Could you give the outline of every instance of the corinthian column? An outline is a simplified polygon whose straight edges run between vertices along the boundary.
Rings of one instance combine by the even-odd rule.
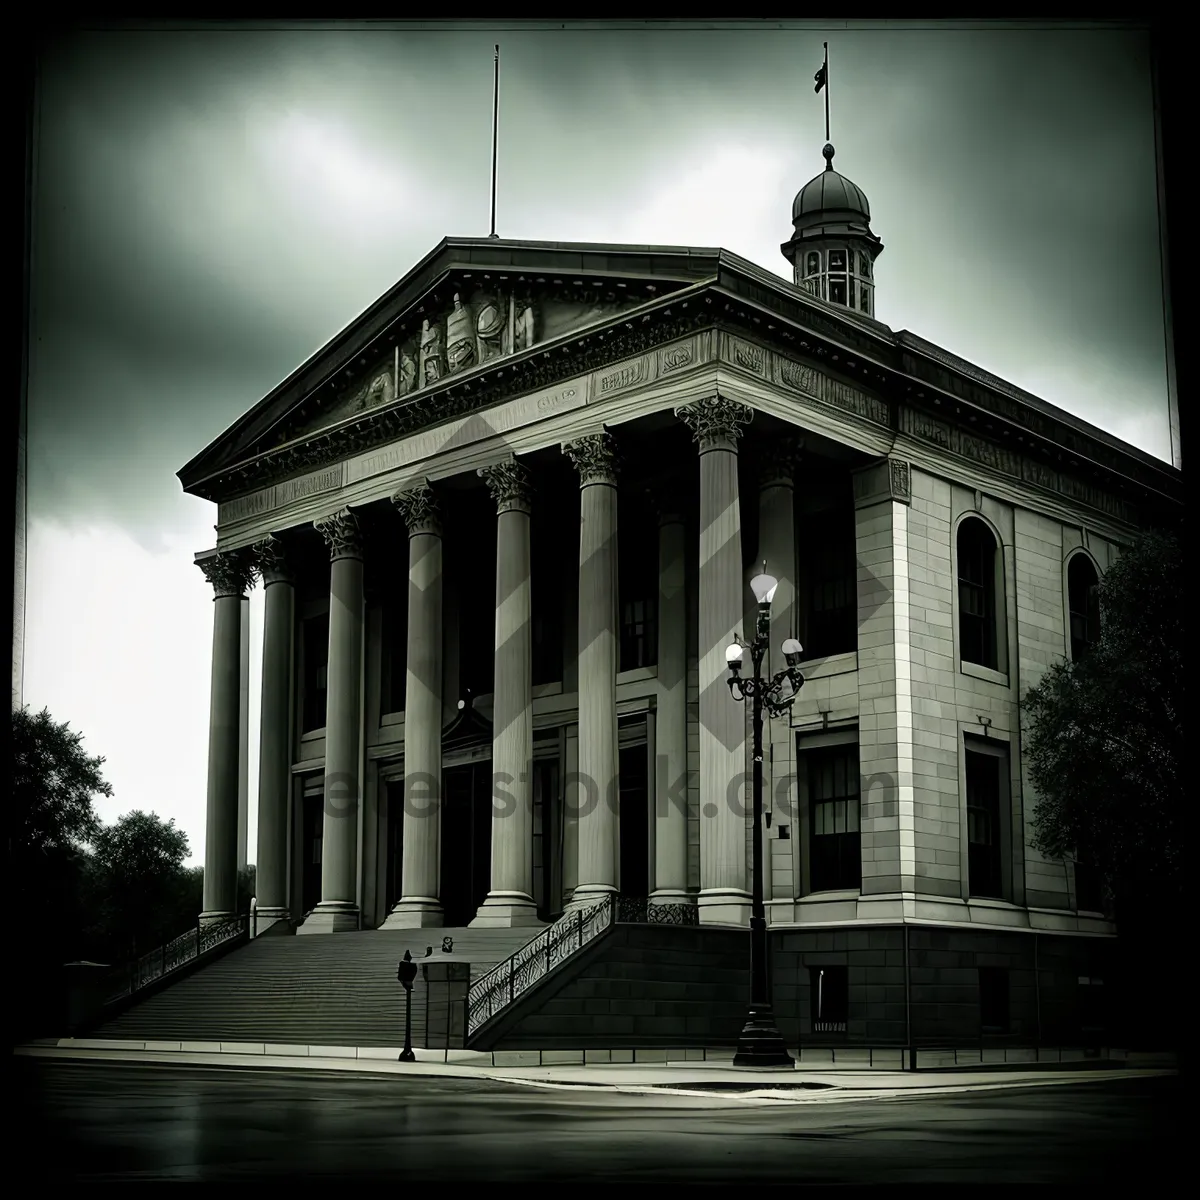
[[[614,440],[608,432],[598,432],[562,446],[579,473],[581,509],[579,559],[578,714],[578,769],[581,786],[576,826],[578,875],[571,908],[585,907],[616,891],[619,768],[616,695],[618,643],[617,626],[618,606],[617,577],[618,461]]]
[[[331,557],[331,577],[325,749],[321,901],[297,932],[309,934],[337,932],[358,929],[357,881],[359,808],[361,803],[360,753],[361,742],[363,603],[363,550],[359,524],[348,508],[313,524],[329,546]]]
[[[242,598],[254,579],[253,560],[243,552],[217,553],[196,562],[214,588],[214,626],[211,681],[207,804],[202,922],[218,921],[235,913],[237,900],[238,814],[240,768]]]
[[[686,527],[681,505],[673,494],[660,492],[652,495],[658,518],[658,695],[655,721],[654,822],[654,875],[650,902],[658,904],[695,903],[687,887],[687,661]]]
[[[271,535],[253,547],[264,584],[264,625],[261,694],[257,852],[256,861],[256,903],[257,931],[259,935],[275,921],[289,917],[287,889],[288,816],[291,785],[294,616],[294,580],[282,541]]]
[[[437,498],[427,480],[392,497],[407,527],[409,542],[407,662],[404,738],[404,820],[401,896],[382,928],[441,927],[444,922],[439,896],[440,844],[440,819],[442,792],[441,740],[442,720],[442,610],[443,554],[441,511]]]
[[[739,505],[737,444],[742,426],[749,424],[754,412],[747,406],[716,395],[676,410],[699,444],[700,466],[699,629],[699,695],[701,882],[699,919],[705,923],[746,925],[750,914],[750,896],[746,886],[745,719],[743,706],[732,698],[727,685],[726,649],[741,630],[743,615],[743,571]]]
[[[804,441],[799,438],[785,438],[772,443],[759,458],[759,539],[757,572],[765,559],[767,572],[778,580],[771,611],[769,648],[762,669],[767,676],[787,666],[782,657],[782,642],[796,634],[796,541],[794,517],[794,482]],[[795,743],[788,716],[765,722],[764,743],[771,748],[763,764],[764,808],[768,814],[779,808],[778,823],[788,824],[797,804],[792,783],[795,770]],[[762,873],[765,900],[772,900],[771,839],[764,835]]]
[[[500,927],[535,925],[539,923],[532,893],[532,720],[530,522],[532,491],[528,470],[514,459],[479,470],[497,507],[497,529],[494,686],[493,695],[493,772],[491,890],[470,925]]]

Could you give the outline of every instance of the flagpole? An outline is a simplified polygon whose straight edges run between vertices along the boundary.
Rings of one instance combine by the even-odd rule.
[[[494,71],[493,134],[491,211],[491,227],[490,238],[496,238],[496,194],[498,130],[498,89],[499,67],[499,47],[497,43],[494,47]]]
[[[828,66],[828,44],[827,41],[824,45],[825,56],[824,71],[825,112],[826,124],[826,143],[830,141],[829,89]]]

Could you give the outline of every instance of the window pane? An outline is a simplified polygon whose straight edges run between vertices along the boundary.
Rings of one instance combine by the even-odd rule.
[[[869,301],[870,289],[866,286],[861,286],[859,290],[860,300],[859,308],[863,312],[870,316],[870,299]]]
[[[847,802],[847,832],[852,833],[859,833],[859,801],[855,799]]]
[[[829,300],[834,303],[845,305],[847,301],[847,286],[845,278],[838,279],[830,278],[829,283]]]
[[[806,270],[808,275],[814,275],[818,273],[820,268],[820,260],[819,253],[815,252],[810,252],[807,256],[807,261]]]
[[[846,255],[846,251],[841,249],[829,250],[829,268],[830,272],[840,271],[845,272],[847,268]]]
[[[858,255],[858,274],[864,278],[870,277],[870,262],[869,257],[865,254],[860,252]],[[864,296],[867,289],[863,289]]]

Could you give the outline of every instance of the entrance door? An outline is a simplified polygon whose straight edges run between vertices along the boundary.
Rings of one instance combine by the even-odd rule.
[[[303,798],[303,854],[302,877],[302,911],[307,914],[320,903],[322,888],[322,858],[324,794],[305,794]]]
[[[649,895],[648,764],[647,747],[643,744],[620,749],[619,836],[620,855],[619,874],[620,893],[625,896],[643,898]]]
[[[389,913],[402,896],[403,832],[404,825],[403,802],[403,780],[394,780],[386,783],[387,820],[385,914]]]
[[[538,915],[541,920],[551,921],[562,913],[562,891],[559,865],[561,861],[561,805],[559,795],[559,764],[557,759],[535,761],[533,775],[533,886]]]
[[[491,875],[491,828],[490,761],[444,769],[441,838],[441,879],[440,898],[443,908],[445,926],[453,928],[467,926],[487,896]]]

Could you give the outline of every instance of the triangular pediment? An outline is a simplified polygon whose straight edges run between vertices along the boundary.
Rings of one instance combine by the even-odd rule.
[[[442,735],[442,747],[443,755],[452,751],[471,749],[483,746],[490,746],[492,739],[492,725],[473,706],[470,702],[466,702],[449,724],[444,727]]]
[[[185,489],[202,491],[204,481],[242,463],[371,411],[416,401],[425,390],[493,370],[505,359],[607,321],[718,273],[721,251],[673,247],[640,247],[503,241],[499,239],[448,239],[179,473]]]

